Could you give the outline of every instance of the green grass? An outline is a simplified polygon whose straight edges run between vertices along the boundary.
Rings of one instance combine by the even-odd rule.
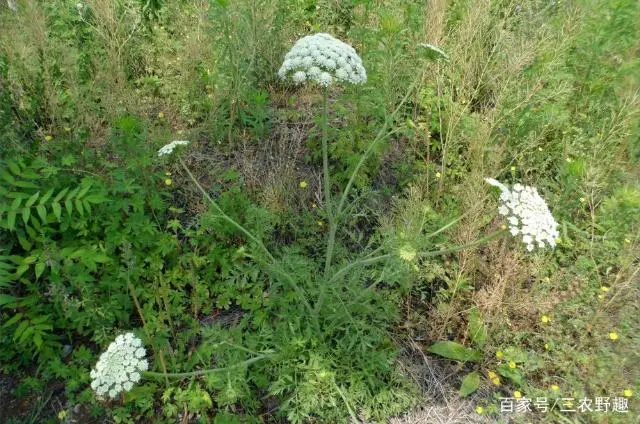
[[[15,11],[0,5],[0,106],[0,421],[15,422],[325,422],[384,422],[418,406],[458,408],[459,416],[480,422],[627,423],[637,415],[640,389],[638,303],[640,272],[640,69],[637,1],[453,1],[279,1],[267,0],[164,2],[91,0],[86,2],[22,0]],[[354,46],[368,73],[367,85],[329,88],[284,84],[275,75],[286,53],[300,36],[325,31]],[[537,186],[559,224],[561,235],[557,248],[531,253],[509,236],[486,239],[506,222],[496,214],[497,194],[483,179]],[[132,330],[144,341],[152,373],[131,391],[109,402],[94,396],[89,372],[115,335]],[[630,413],[569,413],[558,410],[510,415],[500,414],[500,399],[517,391],[531,399],[625,397]],[[158,159],[156,150],[173,139],[192,142],[177,158]],[[464,380],[473,393],[461,398],[457,392]],[[228,367],[234,371],[202,374],[202,370]],[[323,140],[327,141],[327,168],[323,169]],[[422,44],[440,47],[445,58]]]

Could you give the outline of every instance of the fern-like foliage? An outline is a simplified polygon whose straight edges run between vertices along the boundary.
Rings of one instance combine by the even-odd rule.
[[[102,191],[94,188],[98,180],[86,178],[74,186],[72,178],[68,186],[59,186],[65,178],[50,178],[59,173],[59,169],[49,166],[43,160],[35,160],[29,163],[22,159],[0,162],[0,258],[0,311],[7,319],[0,325],[3,330],[13,329],[12,341],[19,345],[35,347],[35,351],[50,350],[56,346],[56,338],[52,333],[51,310],[42,299],[42,293],[46,291],[46,286],[40,282],[45,274],[61,261],[81,260],[90,264],[105,262],[107,258],[99,253],[79,246],[71,246],[55,250],[55,239],[78,223],[79,218],[86,218],[92,214],[94,206],[105,201]]]

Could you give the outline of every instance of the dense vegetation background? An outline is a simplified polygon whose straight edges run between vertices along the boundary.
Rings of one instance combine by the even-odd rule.
[[[430,412],[414,412],[397,422],[632,422],[639,413],[639,295],[640,247],[639,6],[637,0],[583,1],[434,0],[240,0],[236,1],[16,0],[0,11],[0,422],[382,422],[425,404]],[[386,136],[358,171],[338,235],[331,274],[324,273],[328,221],[323,200],[320,137],[321,89],[281,83],[276,75],[285,54],[299,37],[325,31],[354,46],[368,71],[368,84],[329,90],[329,161],[335,195],[341,193],[363,153],[382,130]],[[509,236],[473,245],[503,223],[496,215],[496,197],[483,178],[537,186],[562,228],[558,248],[531,254]],[[135,331],[146,344],[152,371],[172,373],[233,366],[229,371],[181,379],[147,379],[117,400],[98,399],[89,386],[89,372],[103,349],[125,331]],[[509,416],[499,414],[499,399],[518,392],[530,398],[626,396],[630,413],[568,413],[559,411]],[[220,216],[193,183],[186,168],[227,215],[254,234],[274,256],[267,261],[259,245]],[[156,150],[172,140],[191,140],[180,163],[157,157]],[[423,251],[468,245],[472,247],[428,257],[408,258],[403,245]],[[463,350],[447,359],[428,351],[438,341],[453,341]],[[359,266],[382,251],[388,260]],[[422,43],[440,47],[444,57]],[[255,355],[269,359],[250,363]]]

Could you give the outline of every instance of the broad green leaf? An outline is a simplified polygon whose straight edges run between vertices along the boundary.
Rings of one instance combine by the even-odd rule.
[[[76,199],[74,202],[77,209],[81,216],[84,216],[84,212],[83,205],[81,200]]]
[[[15,198],[10,207],[10,210],[15,211],[17,211],[19,208],[22,201],[22,199],[20,198]]]
[[[39,187],[38,185],[32,182],[26,181],[16,181],[14,185],[17,187],[25,188],[38,189]]]
[[[59,203],[55,202],[53,203],[52,204],[52,209],[54,214],[59,222],[61,221],[61,207]]]
[[[40,198],[39,205],[43,205],[52,195],[54,191],[55,190],[51,189]]]
[[[462,381],[459,393],[461,397],[465,397],[471,394],[477,390],[479,386],[480,382],[480,376],[477,371],[473,371],[465,376]]]
[[[35,344],[38,349],[39,350],[42,346],[43,342],[42,337],[40,333],[35,333],[33,339],[34,344]]]
[[[481,348],[484,346],[487,336],[487,331],[481,316],[480,312],[477,308],[473,308],[469,315],[469,330],[471,339],[477,347]]]
[[[20,335],[18,342],[22,344],[23,343],[33,334],[35,329],[30,325],[28,325]],[[29,322],[25,321],[23,321],[27,323]],[[15,338],[15,333],[14,335],[14,340]]]
[[[452,341],[442,341],[436,343],[429,347],[429,352],[442,356],[446,358],[465,362],[466,361],[478,361],[482,359],[482,353],[477,350],[468,348]]]
[[[13,161],[11,160],[7,162],[9,169],[14,175],[19,176],[21,172],[19,166]]]
[[[69,189],[68,187],[64,189],[57,194],[53,201],[55,204],[55,202],[59,202],[65,195],[68,191]]]
[[[25,225],[25,229],[27,233],[30,237],[32,239],[37,239],[37,234],[35,230],[30,226],[29,225]]]
[[[40,192],[38,191],[30,197],[27,201],[24,207],[31,208],[37,199],[38,199]]]
[[[19,321],[23,316],[23,314],[21,313],[17,313],[2,325],[3,329],[4,328],[10,327]]]
[[[14,185],[15,183],[15,178],[5,171],[4,171],[0,173],[0,175],[5,181],[11,185]]]
[[[101,254],[95,254],[92,256],[92,260],[95,262],[100,263],[105,263],[110,261],[111,260],[107,255]]]
[[[14,332],[14,336],[13,339],[14,341],[18,339],[24,332],[28,327],[29,325],[29,321],[27,320],[22,320]]]
[[[46,214],[47,215],[45,206],[41,204],[39,204],[36,208],[38,215],[40,218],[42,222],[46,224],[47,220]]]
[[[17,300],[17,298],[13,296],[5,294],[0,294],[0,306],[2,306],[13,303]]]
[[[33,255],[27,257],[21,258],[20,264],[23,265],[29,265],[34,263],[37,261],[37,257]]]
[[[86,201],[96,204],[105,202],[107,199],[103,196],[100,194],[91,194],[85,198]]]
[[[66,200],[65,203],[65,207],[67,211],[69,216],[72,216],[73,209],[72,204],[70,200]]]
[[[29,265],[25,265],[27,264],[17,267],[17,268],[14,275],[14,279],[15,277],[16,279],[23,275],[29,268]]]
[[[66,200],[69,201],[73,199],[75,199],[74,198],[78,192],[80,188],[81,187],[77,187],[77,188],[73,190],[66,196]]]
[[[46,264],[44,262],[40,262],[35,265],[35,271],[36,279],[38,279],[42,274],[45,268]]]
[[[78,193],[77,198],[78,199],[82,199],[86,194],[90,188],[91,186],[91,184],[89,184],[86,186]]]
[[[41,224],[36,216],[37,215],[31,214],[31,225],[35,228],[39,230],[40,230],[41,226]]]
[[[497,367],[498,373],[504,377],[509,379],[519,386],[523,385],[523,379],[522,375],[518,369],[509,368],[508,364],[502,364]]]
[[[16,211],[12,210],[8,212],[7,219],[7,227],[9,230],[13,230],[15,229]]]
[[[26,239],[23,237],[19,235],[18,236],[18,241],[22,248],[26,251],[30,251],[32,247],[32,243],[31,243]]]
[[[31,215],[30,209],[25,207],[22,211],[22,217],[24,224],[27,224]]]

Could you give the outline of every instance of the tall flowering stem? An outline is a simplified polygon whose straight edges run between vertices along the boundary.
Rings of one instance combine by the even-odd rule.
[[[177,379],[188,378],[217,373],[227,372],[242,367],[248,366],[256,362],[272,358],[275,354],[271,351],[264,351],[261,355],[241,346],[225,342],[221,343],[243,350],[256,356],[228,367],[207,369],[178,373],[161,372],[148,371],[149,363],[146,357],[146,351],[140,339],[130,332],[116,338],[100,356],[98,361],[90,373],[91,380],[91,387],[99,397],[115,398],[122,393],[130,391],[140,381],[141,377],[162,378],[168,382],[168,378]]]
[[[389,137],[396,131],[388,129],[391,124],[402,107],[410,96],[419,80],[416,80],[411,86],[403,98],[391,114],[387,118],[384,124],[366,150],[361,156],[359,161],[352,173],[337,205],[332,211],[332,215],[333,225],[330,221],[325,264],[325,277],[328,277],[330,267],[335,243],[335,237],[338,227],[338,222],[342,215],[347,199],[356,177],[360,169],[378,144]],[[325,181],[328,180],[328,170],[325,170]],[[316,307],[317,312],[319,307],[323,303],[321,298],[319,303]],[[327,114],[326,96],[325,98],[325,117]]]
[[[499,230],[480,239],[463,245],[455,246],[450,248],[439,250],[412,253],[409,259],[405,256],[405,260],[413,260],[414,257],[425,258],[437,256],[445,254],[458,252],[466,249],[483,245],[500,236],[506,234],[506,230]],[[391,258],[397,256],[395,253],[390,253],[355,261],[346,266],[335,273],[329,282],[333,282],[351,270],[358,267],[371,265]],[[400,254],[401,258],[404,255]]]
[[[323,171],[325,207],[329,224],[329,236],[327,242],[327,246],[325,260],[325,277],[328,277],[335,241],[335,236],[337,227],[336,218],[333,212],[333,207],[331,201],[331,187],[328,160],[328,95],[326,87],[323,91],[323,109],[321,125],[322,127],[322,144],[323,166]]]
[[[224,368],[218,368],[199,370],[189,372],[175,373],[163,373],[147,371],[142,373],[142,376],[154,378],[167,378],[179,379],[188,378],[217,373],[226,372],[245,366],[247,366],[259,361],[269,359],[275,355],[271,354],[263,354]]]

